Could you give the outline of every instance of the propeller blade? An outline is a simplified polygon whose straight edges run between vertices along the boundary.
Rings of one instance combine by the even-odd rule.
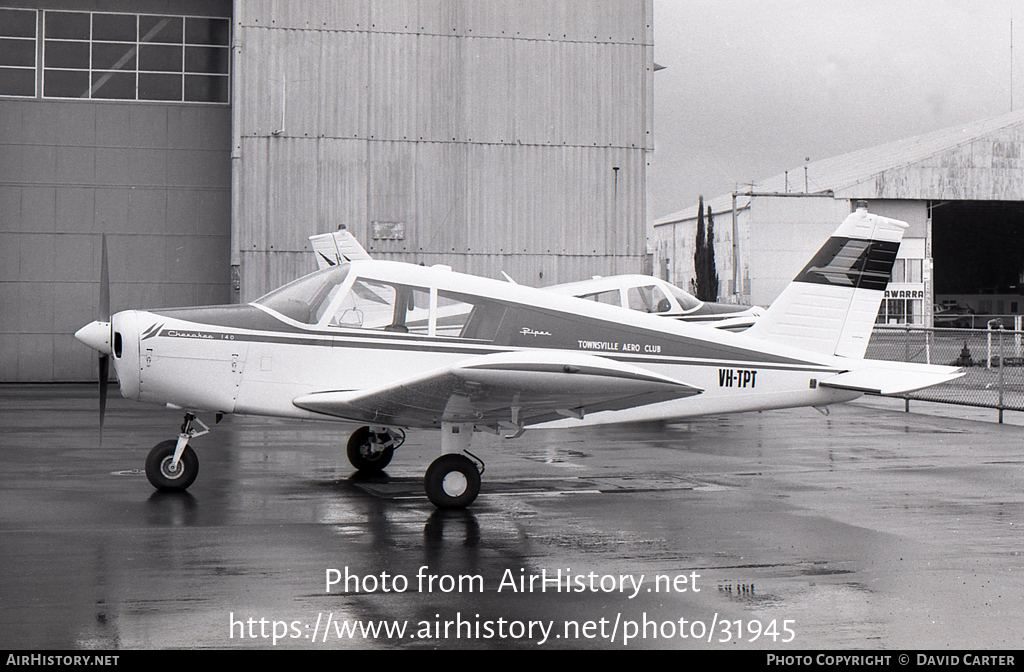
[[[110,320],[109,278],[106,237],[103,233],[102,240],[101,273],[100,284],[99,321],[106,322]]]
[[[109,270],[106,237],[105,232],[102,236],[100,289],[99,306],[99,322],[110,322]],[[99,439],[101,444],[107,396],[109,372],[109,355],[101,354],[99,358]]]
[[[102,431],[104,422],[108,385],[109,355],[101,355],[99,358],[99,417],[100,441],[102,441]]]

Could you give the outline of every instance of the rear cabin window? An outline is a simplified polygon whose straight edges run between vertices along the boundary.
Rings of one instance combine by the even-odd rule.
[[[478,340],[493,341],[506,314],[506,307],[500,303],[480,297],[464,295],[440,290],[438,296],[436,335]]]
[[[620,292],[617,288],[612,290],[609,290],[582,295],[578,297],[584,299],[612,306],[621,307],[621,299]]]

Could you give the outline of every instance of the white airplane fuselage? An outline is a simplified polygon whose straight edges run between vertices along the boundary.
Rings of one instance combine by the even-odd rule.
[[[419,286],[472,292],[509,303],[507,337],[485,342],[443,336],[303,324],[257,305],[121,312],[113,316],[113,331],[120,334],[121,352],[113,358],[124,397],[144,402],[168,404],[190,410],[299,418],[328,417],[296,406],[292,400],[321,390],[360,390],[389,385],[420,373],[458,364],[473,356],[513,351],[550,350],[583,353],[625,362],[702,389],[698,395],[588,416],[589,421],[612,421],[651,420],[808,405],[819,406],[855,399],[861,392],[818,387],[815,382],[849,369],[850,363],[700,326],[695,326],[570,297],[554,296],[540,290],[392,262],[357,262],[351,272],[383,280],[390,277]],[[452,416],[446,420],[468,422],[474,418]]]

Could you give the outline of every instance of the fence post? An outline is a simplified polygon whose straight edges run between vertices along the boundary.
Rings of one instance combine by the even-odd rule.
[[[910,363],[910,336],[911,330],[909,322],[905,326],[905,352],[904,361]],[[910,409],[910,397],[909,393],[905,397],[905,412],[909,413]]]
[[[999,382],[998,386],[999,392],[998,406],[999,410],[999,416],[998,423],[1003,424],[1004,398],[1004,360],[1005,358],[1003,348],[1004,339],[1003,338],[1003,330],[1000,328],[998,337],[999,355]]]
[[[1017,314],[1014,318],[1014,356],[1018,358],[1022,356],[1022,348],[1021,350],[1022,343],[1021,339],[1022,319],[1023,316]]]
[[[992,321],[989,321],[987,328],[987,345],[986,368],[991,370],[992,348]]]

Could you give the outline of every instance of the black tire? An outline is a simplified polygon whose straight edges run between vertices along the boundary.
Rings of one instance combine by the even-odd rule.
[[[426,471],[424,482],[425,491],[429,500],[439,508],[463,508],[469,506],[476,498],[480,491],[481,479],[475,464],[467,457],[457,454],[446,454],[434,460]]]
[[[394,448],[389,447],[377,453],[372,452],[371,441],[371,432],[370,427],[359,427],[350,437],[347,446],[347,456],[352,466],[363,472],[379,472],[386,468],[393,458]]]
[[[186,446],[180,458],[176,472],[171,472],[168,468],[173,458],[177,442],[176,440],[167,440],[157,444],[150,452],[146,460],[146,475],[151,484],[159,490],[167,492],[180,492],[186,490],[195,480],[198,474],[199,466],[198,458],[191,446]]]

